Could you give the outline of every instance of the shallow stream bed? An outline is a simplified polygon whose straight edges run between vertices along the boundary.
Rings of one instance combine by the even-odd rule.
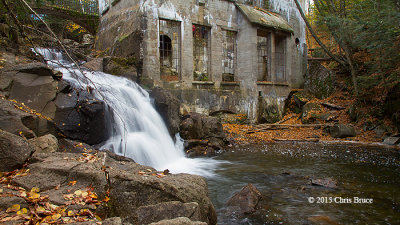
[[[392,148],[376,145],[364,145],[333,143],[276,143],[278,144],[238,146],[219,156],[215,159],[228,161],[216,171],[217,175],[208,179],[210,195],[218,213],[218,224],[378,224],[400,224],[400,148]],[[266,197],[268,206],[262,214],[254,217],[250,216],[240,217],[228,212],[225,204],[233,194],[239,191],[249,183],[254,184]],[[335,180],[338,184],[333,188],[329,188],[310,184],[312,179],[325,179],[327,178]],[[355,203],[356,197],[366,199],[372,199],[372,203]]]

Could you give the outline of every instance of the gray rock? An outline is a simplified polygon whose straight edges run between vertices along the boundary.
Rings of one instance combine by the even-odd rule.
[[[309,72],[307,75],[304,86],[305,86],[305,90],[320,99],[326,98],[327,97],[331,94],[332,94],[335,89],[335,86],[336,76],[335,72],[329,69],[328,69],[318,62],[313,62],[309,64]]]
[[[17,204],[20,205],[21,208],[28,208],[28,206],[27,202],[23,198],[15,196],[2,196],[4,197],[0,197],[0,210],[6,211],[9,208],[13,205]]]
[[[29,140],[30,145],[32,146],[35,151],[35,155],[37,153],[47,153],[56,152],[58,149],[58,142],[57,138],[53,135],[51,134],[47,134],[47,135],[35,138]]]
[[[337,138],[354,137],[356,136],[356,132],[354,127],[350,125],[340,124],[335,124],[329,128],[329,132],[332,137]]]
[[[207,225],[207,223],[198,221],[192,221],[188,218],[184,217],[179,217],[179,218],[164,220],[157,222],[149,224],[152,225]]]
[[[170,202],[165,202],[154,205],[143,206],[139,207],[137,211],[138,215],[138,220],[139,224],[148,224],[150,223],[168,219],[173,219],[179,217],[186,217],[194,221],[200,220],[200,212],[198,203],[194,202],[188,203],[184,203],[177,201],[172,201]]]
[[[0,130],[0,171],[12,171],[16,169],[21,168],[23,164],[27,161],[34,151],[29,145],[28,142],[21,137],[2,130]]]
[[[91,70],[96,71],[103,71],[104,66],[103,63],[103,58],[96,58],[84,64],[83,66]]]
[[[0,72],[0,91],[4,93],[5,96],[8,96],[10,91],[15,74],[16,73],[10,72],[6,72],[3,70],[1,71]]]
[[[188,140],[207,140],[207,144],[208,150],[205,148],[208,151],[213,150],[214,152],[221,149],[228,144],[225,133],[224,133],[221,122],[217,118],[197,113],[190,113],[184,117],[182,122],[180,124],[180,134],[183,139]],[[199,147],[203,145],[203,143],[199,143]],[[197,147],[194,144],[190,147]],[[191,150],[187,149],[189,151]]]
[[[14,79],[13,85],[10,92],[10,98],[26,104],[26,105],[47,117],[54,118],[56,109],[53,100],[56,99],[58,82],[54,80],[51,76],[43,76],[35,74],[23,73],[17,73]]]
[[[54,71],[47,65],[43,63],[39,62],[33,62],[35,63],[20,64],[12,68],[12,70],[13,70],[23,73],[35,74],[41,76],[52,76],[54,75]]]
[[[195,175],[183,174],[171,174],[161,178],[149,175],[146,176],[138,174],[139,171],[155,170],[149,167],[139,165],[135,163],[123,161],[117,161],[107,156],[105,152],[97,152],[98,159],[89,162],[82,160],[82,154],[64,153],[55,152],[57,153],[47,153],[35,154],[31,164],[27,167],[31,170],[29,175],[13,179],[13,183],[27,189],[34,187],[38,187],[42,191],[51,196],[62,196],[57,199],[53,200],[59,204],[66,200],[61,197],[69,191],[73,191],[80,189],[84,189],[91,185],[101,200],[104,196],[109,184],[111,186],[110,199],[109,204],[100,207],[95,211],[101,215],[106,216],[108,212],[113,212],[113,216],[124,218],[124,222],[129,222],[134,224],[138,224],[138,216],[137,212],[139,207],[149,205],[155,205],[163,202],[178,201],[184,203],[197,202],[200,213],[200,220],[212,224],[216,224],[216,215],[215,210],[208,196],[207,184],[204,178]],[[109,178],[107,181],[104,171],[102,171],[103,161],[109,174]],[[69,181],[77,181],[76,185],[72,186],[68,186]],[[59,190],[54,190],[58,185],[60,185]]]
[[[156,87],[151,90],[150,96],[154,99],[154,104],[155,108],[159,113],[162,117],[168,128],[170,135],[173,136],[177,133],[179,132],[180,117],[179,114],[180,105],[181,105],[180,101],[169,92],[167,90],[160,87]]]
[[[325,178],[323,179],[311,179],[311,185],[320,186],[328,188],[337,188],[337,181],[336,181],[331,178]]]
[[[393,145],[400,144],[400,136],[390,136],[392,137],[388,137],[384,139],[383,143],[389,145]]]
[[[322,108],[321,107],[318,103],[311,103],[309,102],[304,105],[302,109],[301,120],[302,118],[302,123],[309,123],[316,119],[317,115],[318,114],[312,115],[311,116],[311,111],[318,111]]]
[[[24,125],[23,121],[36,121],[36,116],[29,114],[18,109],[16,109],[15,105],[11,102],[7,100],[3,99],[0,99],[0,129],[14,134],[17,135],[21,132],[22,135],[27,138],[32,138],[36,136],[34,132]]]
[[[262,195],[258,189],[253,185],[251,184],[246,185],[241,191],[235,194],[234,195],[227,203],[228,207],[237,207],[239,210],[240,214],[252,213],[256,211],[257,204],[258,204],[262,196]]]

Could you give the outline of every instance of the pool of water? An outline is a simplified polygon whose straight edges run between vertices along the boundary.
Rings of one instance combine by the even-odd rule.
[[[317,224],[400,224],[400,153],[399,148],[391,148],[375,145],[370,145],[314,143],[279,143],[267,145],[259,145],[237,146],[220,155],[215,159],[227,161],[216,172],[216,176],[208,179],[210,195],[218,214],[218,224],[313,224],[313,222]],[[262,213],[256,216],[247,215],[239,216],[227,213],[226,203],[234,193],[238,192],[249,183],[254,184],[263,194],[268,205]],[[310,179],[324,179],[331,178],[337,182],[336,188],[329,188],[312,185]],[[355,197],[367,199],[372,199],[373,203],[366,203],[362,204],[354,203]],[[310,197],[315,198],[313,203],[308,202]],[[323,201],[331,203],[317,203],[318,200]],[[350,199],[353,203],[348,203]]]

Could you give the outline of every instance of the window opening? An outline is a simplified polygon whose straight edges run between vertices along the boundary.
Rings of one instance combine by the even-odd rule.
[[[208,81],[212,79],[209,74],[210,52],[210,28],[205,26],[197,25],[193,25],[193,51],[194,81]]]
[[[169,81],[175,81],[179,80],[180,66],[180,45],[181,47],[180,40],[180,22],[176,21],[166,20],[160,19],[159,24],[159,42],[160,64],[160,75],[162,80]]]
[[[234,74],[235,74],[236,56],[236,32],[233,31],[223,30],[223,39],[222,44],[223,44],[222,48],[223,50],[222,55],[223,53],[222,65],[223,71],[222,77],[222,81],[227,82],[231,82],[235,81]]]
[[[257,65],[258,73],[257,80],[260,81],[271,81],[271,51],[270,46],[271,40],[270,36],[271,34],[269,32],[261,30],[257,30],[257,50],[258,54]]]
[[[286,44],[286,37],[282,35],[276,35],[275,38],[275,67],[276,73],[275,71],[276,76],[276,80],[277,82],[281,82],[286,81],[286,75],[285,71],[286,65],[286,58],[285,54]]]

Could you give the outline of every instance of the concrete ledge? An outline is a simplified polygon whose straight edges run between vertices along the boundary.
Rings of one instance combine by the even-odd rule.
[[[213,85],[216,83],[212,81],[192,81],[192,84],[195,85]]]
[[[240,86],[240,82],[238,81],[234,81],[232,82],[221,82],[220,85],[223,86]]]
[[[279,82],[263,81],[257,81],[256,84],[259,85],[274,86],[288,86],[290,85],[286,82]]]

